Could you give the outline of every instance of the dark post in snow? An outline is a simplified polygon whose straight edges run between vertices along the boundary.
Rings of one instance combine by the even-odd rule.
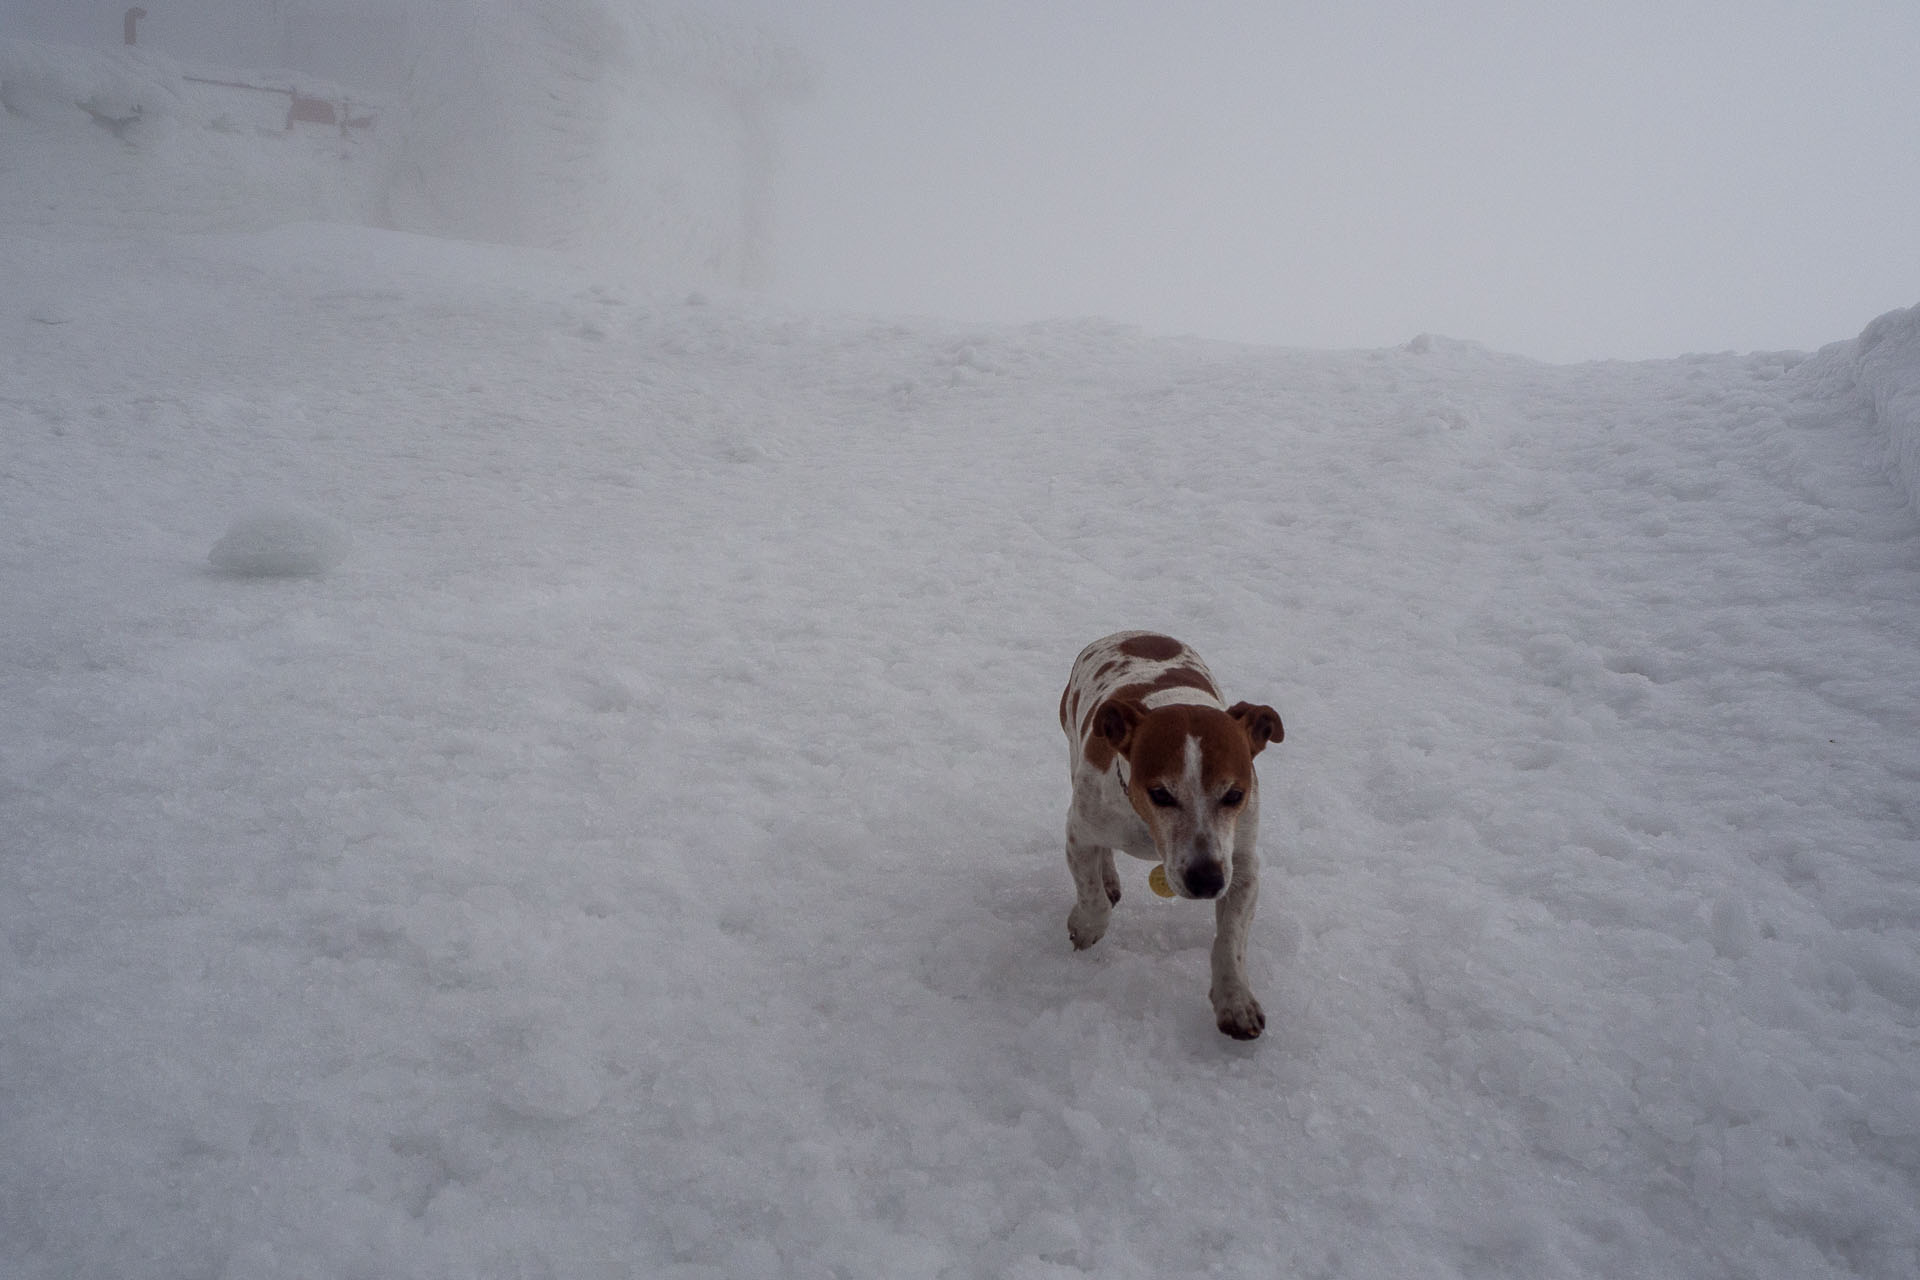
[[[136,43],[136,23],[147,16],[147,11],[141,7],[134,7],[127,10],[124,17],[124,44],[133,47]]]

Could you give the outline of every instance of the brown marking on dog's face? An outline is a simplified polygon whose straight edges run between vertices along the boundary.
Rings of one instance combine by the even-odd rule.
[[[1242,701],[1233,705],[1227,713],[1234,721],[1241,725],[1247,736],[1252,755],[1257,755],[1269,742],[1278,743],[1284,740],[1284,728],[1279,715],[1272,707]]]
[[[1186,651],[1186,646],[1174,638],[1158,634],[1148,633],[1130,637],[1118,646],[1119,652],[1127,656],[1152,661],[1164,661],[1172,659]]]
[[[1163,808],[1152,803],[1150,792],[1160,787],[1179,799],[1213,802],[1231,789],[1250,790],[1253,781],[1252,752],[1248,736],[1235,719],[1214,708],[1176,704],[1146,714],[1136,727],[1126,754],[1131,769],[1129,797],[1136,811],[1152,828]],[[1187,744],[1190,738],[1198,743],[1200,761],[1199,796],[1182,795],[1189,786]]]
[[[1130,768],[1128,800],[1150,831],[1168,882],[1182,897],[1215,897],[1231,882],[1238,819],[1252,797],[1255,781],[1250,740],[1241,723],[1216,707],[1176,704],[1145,712],[1127,739],[1125,752]]]
[[[1120,666],[1120,660],[1116,658],[1110,658],[1099,666],[1094,673],[1092,679],[1096,683],[1105,678]]]

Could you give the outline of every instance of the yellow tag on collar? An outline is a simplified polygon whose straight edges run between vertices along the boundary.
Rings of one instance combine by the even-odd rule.
[[[1176,896],[1175,892],[1168,882],[1163,865],[1157,863],[1151,870],[1148,877],[1148,884],[1152,891],[1161,897],[1170,899]]]

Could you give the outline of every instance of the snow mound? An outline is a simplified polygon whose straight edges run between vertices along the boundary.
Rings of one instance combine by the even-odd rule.
[[[341,562],[351,549],[351,534],[344,525],[320,515],[294,508],[259,509],[239,516],[209,552],[208,563],[222,573],[248,577],[312,576],[325,573]]]
[[[20,40],[0,40],[0,104],[11,114],[40,122],[74,117],[76,111],[110,126],[171,115],[182,103],[183,77],[180,66],[165,55],[149,49],[125,49],[111,52],[43,45]]]
[[[1867,326],[1855,344],[1852,359],[1855,382],[1871,404],[1875,420],[1887,431],[1889,456],[1910,503],[1920,511],[1920,306],[1886,313]]]

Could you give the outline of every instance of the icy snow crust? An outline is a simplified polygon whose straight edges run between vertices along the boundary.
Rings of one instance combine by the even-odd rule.
[[[307,225],[260,235],[82,245],[0,237],[0,1023],[0,1271],[12,1276],[1119,1276],[1912,1277],[1920,1252],[1920,528],[1880,466],[1886,405],[1853,379],[1901,347],[1553,368],[1435,339],[1405,350],[1313,354],[1153,339],[1094,323],[999,329],[793,315],[722,293],[702,303],[538,254]],[[1086,955],[1068,946],[1060,683],[1086,640],[1131,624],[1171,629],[1198,645],[1230,694],[1278,705],[1288,739],[1262,757],[1266,888],[1251,955],[1270,1030],[1247,1047],[1217,1035],[1204,997],[1210,912],[1154,899],[1135,870],[1107,939]],[[354,531],[355,553],[324,578],[238,579],[203,568],[231,513],[259,492],[290,493]]]

